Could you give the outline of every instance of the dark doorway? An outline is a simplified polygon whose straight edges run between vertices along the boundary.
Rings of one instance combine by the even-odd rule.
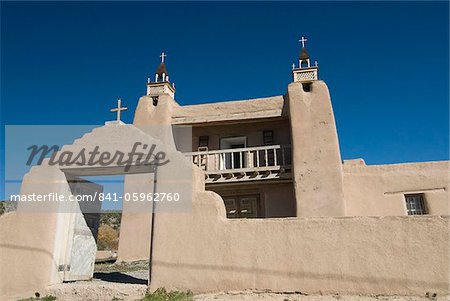
[[[236,153],[232,153],[233,157],[233,164],[232,168],[234,169],[243,168],[244,166],[242,161],[244,161],[242,157],[242,153],[240,152],[234,152]],[[232,146],[231,144],[231,149],[238,149],[243,148],[246,146],[243,144],[233,144]]]

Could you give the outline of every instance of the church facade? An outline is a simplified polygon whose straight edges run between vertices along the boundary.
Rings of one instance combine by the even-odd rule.
[[[306,39],[302,38],[302,46],[297,65],[292,66],[292,83],[288,85],[286,95],[255,99],[181,106],[174,100],[175,88],[170,81],[163,54],[161,63],[156,72],[155,78],[147,82],[147,95],[140,99],[134,118],[134,125],[158,124],[192,127],[192,149],[184,151],[187,158],[204,172],[206,189],[218,193],[223,199],[228,218],[256,218],[334,216],[370,216],[435,215],[448,214],[448,162],[429,162],[379,165],[366,165],[363,159],[347,160],[342,163],[330,94],[326,83],[318,79],[318,63],[313,64],[305,47]]]

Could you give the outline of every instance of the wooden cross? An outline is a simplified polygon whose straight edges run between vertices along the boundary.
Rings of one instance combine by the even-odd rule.
[[[304,48],[305,46],[305,42],[308,40],[306,38],[302,36],[302,38],[298,41],[302,43],[302,47]]]
[[[164,52],[162,52],[160,56],[161,58],[161,63],[164,63],[165,58],[167,55],[166,56]]]
[[[124,111],[128,109],[127,107],[122,107],[121,104],[121,100],[119,97],[117,100],[117,108],[110,109],[111,112],[117,112],[117,121],[121,121],[121,111]]]

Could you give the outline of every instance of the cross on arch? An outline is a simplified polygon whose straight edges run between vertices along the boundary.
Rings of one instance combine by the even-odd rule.
[[[122,107],[121,104],[121,100],[119,97],[117,100],[117,107],[115,108],[110,109],[111,112],[117,112],[117,121],[121,121],[121,111],[124,111],[128,109],[127,107]]]

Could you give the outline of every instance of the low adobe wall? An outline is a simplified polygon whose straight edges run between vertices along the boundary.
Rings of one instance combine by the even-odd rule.
[[[344,195],[346,203],[346,216],[396,216],[407,215],[405,200],[404,194],[417,193],[424,193],[427,211],[431,215],[449,215],[449,209],[450,198],[449,187],[449,179],[450,161],[444,161],[396,164],[376,165],[366,165],[362,159],[356,159],[356,160],[344,161],[343,167],[344,175]]]
[[[51,281],[51,270],[57,267],[54,258],[53,242],[55,233],[51,230],[56,226],[56,215],[46,214],[10,212],[0,217],[0,300],[17,300],[19,296],[33,296],[35,292],[39,292],[45,289]]]
[[[191,214],[156,214],[155,241],[151,289],[162,287],[173,289],[190,289],[196,292],[205,292],[250,289],[268,289],[276,291],[299,291],[311,293],[389,294],[423,295],[427,292],[449,293],[449,217],[367,217],[260,219],[226,220],[224,207],[219,196],[212,192],[201,192],[196,195]]]

